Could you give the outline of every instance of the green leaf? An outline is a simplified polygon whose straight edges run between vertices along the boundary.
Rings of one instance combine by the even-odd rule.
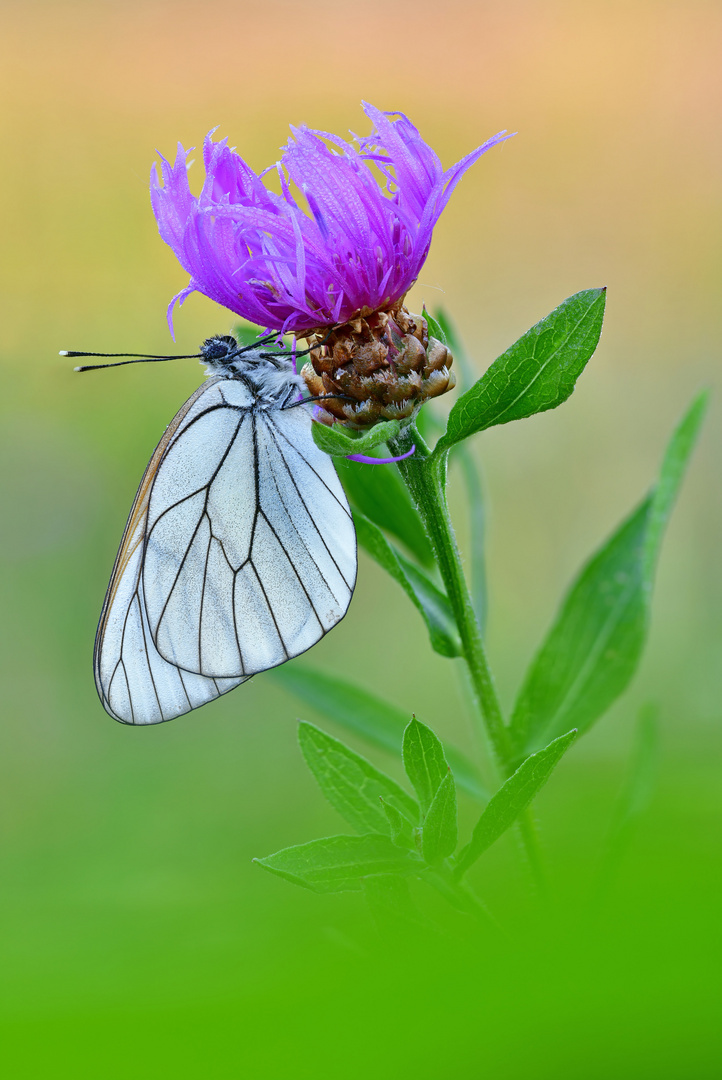
[[[392,805],[381,798],[380,802],[387,821],[389,833],[394,844],[398,846],[413,849],[415,845],[413,832],[409,819]]]
[[[466,438],[489,427],[519,419],[556,407],[569,397],[579,376],[596,348],[601,331],[605,301],[605,289],[589,289],[569,298],[531,329],[492,364],[480,380],[456,401],[450,412],[446,434],[440,439],[435,452],[440,453]]]
[[[433,316],[429,313],[425,306],[423,308],[423,315],[426,320],[429,338],[435,338],[448,348],[449,344],[445,330],[441,323]]]
[[[548,779],[552,771],[577,735],[577,731],[571,731],[554,741],[542,750],[528,757],[494,795],[483,812],[474,830],[469,844],[460,852],[455,871],[459,877],[516,821]]]
[[[419,819],[419,809],[415,802],[395,781],[378,770],[364,758],[310,723],[300,722],[298,731],[300,746],[305,760],[327,799],[348,823],[360,833],[378,832],[390,835],[389,823],[381,799],[416,825]]]
[[[696,397],[673,433],[665,453],[658,482],[652,493],[652,503],[645,542],[644,571],[648,586],[652,584],[655,567],[665,529],[673,508],[692,452],[695,446],[709,401],[709,393],[705,391]]]
[[[589,561],[569,591],[553,625],[527,673],[514,708],[510,730],[518,756],[522,757],[571,727],[586,731],[627,687],[638,665],[648,630],[654,567],[666,525],[704,414],[706,394],[696,399],[673,435],[665,456],[657,486]]]
[[[570,590],[552,627],[526,675],[513,710],[510,732],[517,755],[523,757],[572,725],[583,731],[589,728],[627,687],[637,667],[647,630],[647,607],[642,570],[644,543],[651,502],[648,498],[588,563]]]
[[[445,657],[454,657],[461,655],[461,644],[451,606],[445,594],[419,569],[394,548],[375,524],[358,511],[353,514],[358,543],[402,587],[418,610],[426,623],[433,649]]]
[[[417,794],[423,815],[425,816],[441,783],[446,777],[449,769],[442,744],[433,731],[414,717],[404,730],[402,753],[404,768]]]
[[[347,495],[352,505],[378,526],[401,541],[411,554],[424,566],[434,565],[434,556],[419,515],[412,503],[407,489],[394,465],[370,465],[337,458],[335,465]]]
[[[332,456],[345,457],[350,454],[368,455],[371,450],[398,434],[400,427],[398,420],[380,422],[366,432],[355,435],[340,425],[328,426],[314,421],[312,427],[312,432],[315,444],[323,451]]]
[[[434,866],[453,853],[458,841],[456,791],[453,776],[449,770],[438,787],[425,818],[422,831],[422,854],[426,863]]]
[[[324,717],[376,747],[400,757],[403,735],[408,722],[408,712],[387,702],[355,684],[297,662],[290,662],[268,672],[266,677],[272,679],[289,692],[294,694]],[[474,765],[463,753],[447,745],[446,753],[458,786],[474,799],[482,800],[488,797]]]
[[[424,868],[420,859],[409,852],[403,852],[386,836],[371,834],[363,836],[334,836],[287,848],[267,857],[252,860],[261,867],[293,883],[319,893],[331,893],[345,891],[361,891],[365,876],[380,874],[417,874]]]

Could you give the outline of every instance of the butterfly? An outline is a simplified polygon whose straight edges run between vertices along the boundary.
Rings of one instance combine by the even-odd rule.
[[[299,396],[303,383],[288,351],[267,348],[269,338],[242,348],[233,337],[221,335],[205,340],[198,355],[207,368],[207,378],[176,414],[153,453],[137,492],[114,565],[96,635],[94,655],[95,684],[104,709],[117,721],[138,726],[172,720],[227,693],[254,675],[277,666],[311,648],[346,615],[358,571],[356,541],[350,508],[330,457],[317,447],[312,436],[312,416]],[[69,356],[109,355],[65,352]],[[144,361],[172,359],[168,357],[143,357]]]

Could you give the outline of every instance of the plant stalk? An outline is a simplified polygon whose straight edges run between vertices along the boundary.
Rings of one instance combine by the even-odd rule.
[[[427,531],[455,617],[461,640],[463,656],[468,668],[476,702],[479,727],[482,735],[488,737],[498,769],[505,779],[514,771],[514,750],[503,716],[462,563],[447,505],[446,492],[447,453],[436,455],[432,453],[413,424],[402,430],[389,444],[392,454],[399,457],[416,445],[416,454],[396,463]],[[520,822],[521,838],[540,894],[545,890],[541,855],[531,817]]]
[[[414,427],[410,426],[402,430],[397,438],[389,443],[395,457],[405,453],[415,444],[416,454],[396,464],[408,488],[428,534],[448,597],[453,609],[461,640],[464,658],[468,667],[484,731],[491,743],[497,764],[504,777],[508,776],[513,758],[511,741],[505,725],[465,576],[446,501],[446,454],[440,460],[433,456]]]

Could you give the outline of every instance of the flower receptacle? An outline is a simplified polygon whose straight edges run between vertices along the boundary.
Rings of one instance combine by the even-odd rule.
[[[455,376],[451,368],[453,357],[447,346],[429,335],[427,321],[423,316],[410,313],[401,299],[388,309],[371,312],[335,328],[329,333],[327,327],[308,334],[311,356],[301,373],[313,397],[340,393],[344,398],[331,400],[318,410],[317,419],[329,425],[339,422],[347,426],[359,429],[370,427],[382,420],[404,420],[412,417],[426,400],[444,393],[455,385]]]

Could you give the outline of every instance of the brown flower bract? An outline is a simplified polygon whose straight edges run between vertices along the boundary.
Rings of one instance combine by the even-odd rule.
[[[426,318],[410,313],[400,301],[387,311],[369,312],[329,332],[324,328],[307,335],[312,352],[301,373],[313,398],[338,393],[343,398],[326,400],[318,411],[317,419],[329,425],[338,422],[356,429],[369,428],[379,421],[408,418],[428,399],[444,393],[455,385],[455,374],[450,370],[453,359],[447,347],[429,334]]]

